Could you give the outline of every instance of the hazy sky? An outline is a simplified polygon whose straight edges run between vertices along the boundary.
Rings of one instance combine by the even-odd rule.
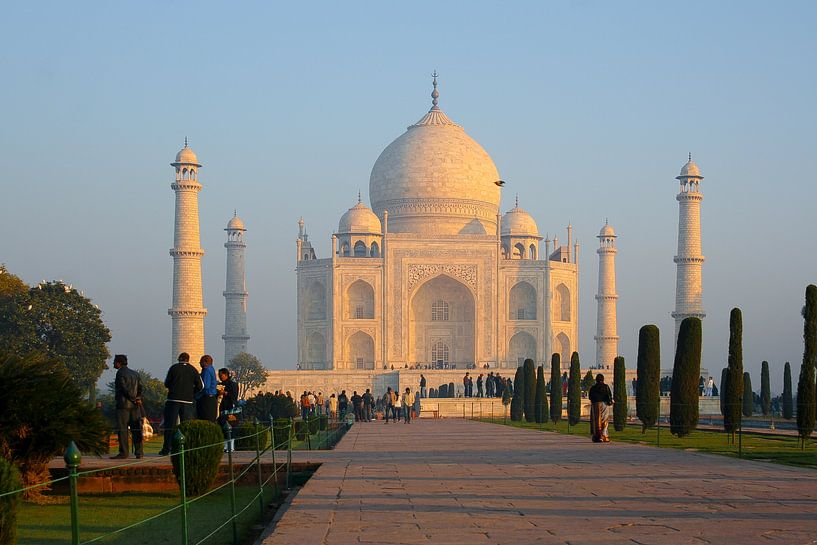
[[[594,359],[598,232],[607,216],[619,235],[618,273],[620,353],[635,366],[638,327],[649,322],[661,327],[663,367],[671,367],[677,228],[676,176],[691,150],[705,177],[701,185],[704,264],[704,364],[718,376],[726,361],[729,309],[738,305],[744,312],[744,362],[758,389],[761,359],[771,362],[774,391],[780,390],[783,361],[791,361],[795,380],[802,357],[802,307],[806,284],[817,282],[815,219],[817,156],[817,2],[425,2],[236,3],[192,2],[6,3],[0,23],[0,229],[0,261],[29,283],[58,278],[75,285],[100,305],[112,334],[111,352],[128,353],[133,366],[163,376],[170,359],[170,316],[174,198],[170,163],[187,135],[202,164],[200,201],[207,349],[222,364],[226,224],[235,208],[247,224],[250,349],[270,368],[295,368],[295,239],[301,214],[320,258],[329,256],[330,235],[361,189],[366,203],[369,173],[381,150],[429,109],[430,71],[440,71],[440,106],[490,153],[505,181],[503,212],[512,207],[515,192],[544,233],[564,239],[569,220],[580,243],[580,352],[586,365]]]

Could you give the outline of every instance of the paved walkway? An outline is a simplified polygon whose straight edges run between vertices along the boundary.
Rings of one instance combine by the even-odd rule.
[[[710,455],[620,443],[594,444],[588,439],[462,420],[425,421],[408,425],[377,422],[355,425],[334,451],[314,454],[323,465],[300,491],[263,545],[432,544],[673,544],[726,543],[741,544],[774,543],[817,544],[817,471]]]

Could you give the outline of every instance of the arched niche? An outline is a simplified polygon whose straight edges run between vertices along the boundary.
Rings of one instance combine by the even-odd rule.
[[[326,361],[326,342],[324,336],[318,332],[313,332],[307,337],[306,360],[308,369],[325,369]]]
[[[346,317],[349,319],[373,319],[375,303],[374,298],[374,289],[369,283],[362,280],[356,280],[347,288],[346,295]]]
[[[562,367],[569,361],[572,354],[569,337],[563,332],[560,332],[556,337],[556,348],[560,356],[561,361],[560,363]]]
[[[553,306],[552,304],[554,320],[559,321],[571,321],[571,304],[570,291],[564,283],[560,283],[554,290],[553,297]]]
[[[350,368],[355,369],[374,370],[374,339],[368,334],[362,331],[358,331],[348,338],[346,344],[346,352],[348,360],[350,363]]]
[[[515,361],[517,366],[521,366],[525,359],[529,358],[537,362],[536,344],[536,340],[530,333],[524,332],[518,332],[510,338],[508,346],[508,360],[512,365]]]
[[[306,302],[306,320],[326,320],[326,300],[325,287],[321,282],[315,281],[310,286],[307,291]]]
[[[537,296],[536,289],[529,283],[525,281],[521,281],[514,285],[509,294],[509,311],[508,320],[535,320],[537,316]]]

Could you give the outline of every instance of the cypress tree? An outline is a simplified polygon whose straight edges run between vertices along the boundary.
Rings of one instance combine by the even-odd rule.
[[[614,429],[619,432],[624,430],[628,413],[628,400],[626,384],[626,374],[625,361],[623,357],[619,356],[614,359],[614,394],[613,419]]]
[[[548,418],[548,413],[547,409],[548,405],[546,390],[546,385],[544,375],[544,370],[543,366],[538,366],[536,378],[535,409],[535,415],[536,423],[546,423]]]
[[[561,418],[562,412],[562,390],[560,368],[560,356],[557,352],[552,355],[551,366],[551,386],[550,409],[550,417],[554,424],[558,422]]]
[[[720,392],[719,400],[721,413],[724,417],[726,414],[726,402],[727,392],[726,394],[728,375],[729,371],[728,368],[723,368],[721,373]]]
[[[636,405],[637,416],[642,423],[642,433],[645,433],[646,429],[654,426],[658,419],[660,399],[660,356],[659,329],[654,325],[645,325],[640,329],[639,334],[637,364]]]
[[[670,404],[670,432],[679,437],[684,437],[697,427],[699,412],[699,385],[702,335],[701,320],[696,317],[687,317],[681,323],[676,350],[672,380]]]
[[[802,313],[804,320],[804,352],[798,385],[797,400],[797,419],[798,431],[801,441],[801,448],[805,448],[805,440],[810,437],[815,427],[815,362],[817,362],[817,286],[809,285],[806,289],[806,301]]]
[[[769,365],[767,361],[762,361],[761,378],[761,410],[763,415],[769,415],[771,411],[771,395],[770,386]]]
[[[523,364],[524,384],[524,390],[523,403],[525,420],[528,422],[536,422],[535,414],[536,406],[535,407],[536,387],[535,365],[533,359],[526,359]]]
[[[744,393],[742,403],[743,416],[750,417],[753,415],[753,394],[750,375],[748,372],[744,372],[743,377],[743,389]]]
[[[568,415],[570,424],[575,425],[579,423],[581,418],[581,377],[579,356],[577,352],[573,352],[571,359],[568,390]]]
[[[743,397],[743,371],[742,348],[742,314],[739,308],[732,308],[730,315],[730,330],[728,360],[728,367],[729,371],[725,391],[725,402],[724,427],[725,431],[730,432],[734,442],[734,435],[741,426],[741,413]]]
[[[514,391],[510,406],[510,415],[512,421],[521,421],[523,416],[524,402],[524,394],[525,390],[524,383],[524,374],[523,369],[521,366],[517,368],[514,380]]]
[[[793,417],[793,397],[792,392],[791,369],[789,362],[785,362],[783,383],[782,404],[782,408],[783,418],[790,419]]]

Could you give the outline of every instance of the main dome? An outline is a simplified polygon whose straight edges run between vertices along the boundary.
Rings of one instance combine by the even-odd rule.
[[[474,233],[474,220],[482,224],[486,233],[494,233],[500,200],[499,175],[496,167],[487,152],[460,127],[448,118],[437,106],[438,93],[435,80],[432,107],[426,115],[385,148],[376,161],[371,172],[369,190],[372,208],[381,218],[384,210],[389,212],[388,231],[393,232],[409,232],[439,234]]]

